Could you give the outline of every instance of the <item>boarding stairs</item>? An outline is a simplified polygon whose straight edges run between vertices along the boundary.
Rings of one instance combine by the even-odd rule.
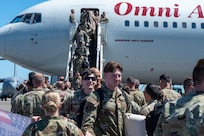
[[[107,37],[106,36],[106,24],[102,24],[98,23],[97,30],[96,45],[90,45],[90,47],[93,46],[97,46],[96,49],[96,53],[97,51],[95,58],[96,56],[96,62],[94,67],[96,67],[101,73],[102,74],[103,71],[103,61],[104,63],[103,54],[103,49],[106,44]],[[73,61],[75,48],[77,47],[76,43],[69,43],[68,58],[67,60],[66,75],[65,79],[69,81],[74,76],[73,73]],[[77,29],[78,25],[77,23],[75,24],[71,23],[70,28],[70,41],[71,41]],[[103,76],[101,74],[101,77]]]

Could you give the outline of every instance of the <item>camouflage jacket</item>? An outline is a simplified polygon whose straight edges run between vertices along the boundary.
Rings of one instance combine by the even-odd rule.
[[[152,101],[142,106],[140,110],[140,114],[145,115],[145,116],[149,114],[150,112],[154,110],[154,107],[157,102],[157,100],[152,100]]]
[[[146,105],[146,99],[145,101],[144,93],[141,91],[137,89],[135,90],[130,90],[130,94],[129,94],[132,100],[135,101],[141,108],[145,103]]]
[[[64,108],[64,111],[60,110],[60,111],[65,113],[69,115],[69,118],[75,120],[76,122],[76,115],[78,111],[80,104],[88,95],[84,93],[83,89],[81,89],[76,91],[68,98],[67,98],[64,105],[66,106],[63,106],[67,108]]]
[[[166,103],[164,109],[164,113],[160,116],[156,129],[154,133],[154,136],[196,136],[204,135],[204,117],[203,119],[204,111],[204,92],[200,91],[192,91],[182,98],[176,101]]]
[[[27,127],[22,136],[56,136],[83,136],[83,134],[81,130],[74,124],[68,121],[61,117],[46,117],[48,118],[44,118],[38,122],[32,123]]]
[[[109,90],[104,84],[100,90],[101,91],[103,91],[103,100],[101,104],[100,101],[100,97],[98,91],[99,90],[94,91],[87,99],[87,101],[84,108],[84,113],[83,117],[82,126],[81,128],[84,134],[87,130],[89,132],[93,135],[99,136],[103,135],[112,136],[120,136],[124,135],[124,123],[125,113],[127,112],[131,112],[131,110],[130,105],[131,107],[130,100],[128,94],[126,94],[128,98],[128,104],[126,103],[126,99],[121,90],[118,88],[114,90]],[[101,110],[96,110],[99,109]]]
[[[164,103],[166,101],[172,101],[177,100],[182,97],[179,93],[174,90],[166,88],[165,88],[161,90],[161,92],[163,95],[163,99]]]
[[[31,117],[34,116],[43,116],[44,114],[44,112],[41,107],[42,97],[45,92],[44,90],[37,90],[33,89],[33,90],[28,92],[24,94],[20,97],[19,108],[19,114]]]

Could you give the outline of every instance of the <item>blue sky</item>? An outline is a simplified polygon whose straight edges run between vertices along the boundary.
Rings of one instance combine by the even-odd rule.
[[[48,0],[1,0],[0,11],[0,27],[1,27],[6,24],[10,22],[17,14],[26,9],[34,5]],[[6,60],[1,60],[0,63],[0,78],[11,77],[9,76],[14,76],[14,63],[12,63]],[[16,76],[23,78],[23,79],[27,79],[28,76],[27,76],[30,71],[30,70],[24,68],[18,65],[16,65],[16,73],[15,71]]]

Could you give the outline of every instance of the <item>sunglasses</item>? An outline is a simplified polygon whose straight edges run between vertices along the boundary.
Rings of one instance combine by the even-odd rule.
[[[92,81],[96,81],[96,77],[84,77],[83,80],[90,80],[91,78]]]

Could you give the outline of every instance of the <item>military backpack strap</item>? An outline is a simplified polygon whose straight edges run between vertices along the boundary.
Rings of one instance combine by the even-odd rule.
[[[100,102],[98,110],[99,112],[101,110],[103,101],[104,99],[104,93],[102,88],[100,88],[96,90],[99,96]]]

